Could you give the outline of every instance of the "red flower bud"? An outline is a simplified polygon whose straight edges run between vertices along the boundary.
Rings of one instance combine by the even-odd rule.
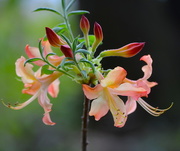
[[[61,47],[59,46],[63,45],[67,44],[64,40],[51,29],[47,27],[46,28],[46,34],[50,44],[55,47]]]
[[[87,35],[89,31],[90,27],[89,21],[84,15],[81,17],[80,24],[80,28],[84,34],[85,35]]]
[[[95,22],[94,26],[94,30],[95,40],[92,46],[92,51],[95,52],[97,47],[98,47],[98,45],[102,42],[103,38],[103,34],[101,26],[96,22]]]
[[[141,51],[145,44],[144,42],[138,42],[140,43],[135,42],[137,43],[131,43],[124,46],[118,49],[114,49],[106,50],[102,52],[101,52],[100,56],[102,57],[113,56],[117,56],[126,57],[124,58],[132,57]]]
[[[61,44],[60,49],[66,57],[74,58],[73,57],[73,53],[71,49],[68,45],[62,45]]]
[[[103,38],[103,34],[101,26],[96,22],[95,21],[94,28],[94,34],[96,38],[96,41],[100,42],[98,43],[102,42]]]

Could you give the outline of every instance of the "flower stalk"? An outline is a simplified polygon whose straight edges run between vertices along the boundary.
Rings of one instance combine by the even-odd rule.
[[[82,151],[87,151],[88,140],[87,139],[88,130],[89,116],[89,111],[90,101],[85,95],[84,98],[83,110],[82,123],[82,138],[81,136],[82,140],[81,139],[82,147]]]

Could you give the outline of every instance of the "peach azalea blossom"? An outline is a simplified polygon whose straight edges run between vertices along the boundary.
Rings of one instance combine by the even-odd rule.
[[[102,75],[101,75],[97,77],[102,77],[99,84],[94,87],[93,88],[87,85],[83,84],[83,89],[84,93],[88,99],[94,99],[92,103],[90,112],[89,113],[90,116],[95,116],[95,119],[98,120],[105,115],[106,115],[109,110],[110,110],[113,116],[114,120],[114,126],[119,127],[123,127],[127,119],[127,114],[126,107],[124,103],[118,96],[119,95],[126,96],[130,96],[135,99],[137,99],[142,96],[146,96],[147,93],[145,89],[140,87],[138,88],[128,83],[123,83],[123,81],[126,77],[126,71],[121,67],[116,67],[116,68],[110,71],[104,79]]]
[[[148,65],[144,65],[142,68],[143,73],[144,71],[144,76],[136,81],[127,79],[127,77],[124,81],[124,82],[128,82],[132,84],[132,85],[136,87],[140,87],[144,88],[147,92],[147,96],[150,92],[152,87],[158,84],[155,82],[149,82],[148,80],[150,77],[152,73],[152,63],[153,61],[150,55],[146,55],[142,57],[139,59],[143,61]],[[171,108],[172,104],[169,108],[165,109],[160,109],[153,107],[147,103],[141,98],[140,98],[136,100],[131,97],[128,97],[128,99],[126,103],[126,109],[128,114],[129,114],[133,113],[136,109],[137,103],[138,103],[149,113],[154,116],[158,116],[160,115],[170,108]]]
[[[51,110],[52,105],[47,95],[48,92],[52,97],[57,97],[57,95],[59,91],[59,83],[58,79],[62,74],[61,72],[57,72],[57,71],[54,72],[50,75],[41,75],[40,72],[40,68],[39,70],[35,72],[32,70],[33,66],[34,65],[27,63],[24,67],[24,64],[26,60],[23,56],[16,61],[16,72],[19,77],[21,77],[22,80],[24,84],[25,89],[21,92],[32,95],[32,97],[28,100],[25,102],[21,104],[17,104],[16,106],[7,105],[8,107],[16,110],[21,109],[29,104],[34,100],[37,98],[39,103],[43,108],[45,112],[44,115],[43,119],[42,119],[45,124],[50,125],[54,125],[55,123],[51,121],[49,114],[49,113]]]

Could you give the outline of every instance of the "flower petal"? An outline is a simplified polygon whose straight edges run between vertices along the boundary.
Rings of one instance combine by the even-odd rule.
[[[59,92],[59,86],[60,82],[59,79],[56,79],[55,81],[50,84],[48,88],[48,92],[51,96],[55,98],[55,96],[56,98]]]
[[[50,117],[49,113],[45,113],[43,118],[42,119],[43,123],[47,125],[55,125],[57,123],[52,122]]]
[[[109,96],[108,97],[108,105],[109,103],[110,110],[113,116],[114,122],[114,126],[119,127],[119,128],[124,126],[127,119],[126,109],[123,101],[116,95],[111,95]]]
[[[99,84],[94,87],[93,88],[85,84],[82,85],[82,86],[84,93],[87,98],[91,100],[97,98],[100,94],[100,93],[102,90],[103,89],[101,85]]]
[[[144,46],[145,43],[143,42],[138,42],[140,43],[135,42],[133,43],[131,43],[124,46],[120,48],[116,49],[114,49],[106,50],[100,53],[100,56],[103,57],[113,56],[117,56],[126,57],[124,58],[132,57],[141,51]]]
[[[152,61],[153,63],[151,56],[149,55],[145,55],[139,59],[147,63],[148,64],[142,67],[142,71],[144,72],[144,75],[142,79],[146,80],[149,79],[150,75],[151,77],[152,71]]]
[[[101,81],[101,85],[104,87],[109,87],[113,88],[117,87],[122,83],[125,78],[127,74],[126,70],[125,70],[121,67],[117,67],[115,68],[108,73],[106,77],[102,80]]]
[[[26,83],[33,83],[36,78],[34,77],[34,73],[32,69],[33,67],[31,64],[27,63],[25,67],[24,64],[26,60],[22,55],[21,58],[17,59],[16,64],[15,62],[16,68],[16,72],[17,76],[21,77],[23,82]]]
[[[106,115],[109,109],[107,102],[103,96],[98,97],[97,99],[93,100],[92,105],[91,103],[91,108],[89,114],[90,116],[94,116],[96,121],[97,120],[98,120],[105,115]]]
[[[128,115],[132,113],[136,110],[137,106],[136,99],[135,101],[132,97],[128,97],[128,99],[125,105],[126,105],[126,111]]]
[[[41,56],[39,52],[39,49],[36,47],[31,47],[28,45],[26,45],[25,50],[25,51],[29,58],[41,58]],[[34,61],[33,63],[39,66],[42,66],[46,63],[40,60],[38,61]]]
[[[129,83],[124,83],[122,84],[118,87],[113,89],[109,88],[110,92],[113,94],[125,96],[130,96],[134,98],[136,101],[139,97],[146,96],[147,96],[147,90],[142,87],[136,87]]]

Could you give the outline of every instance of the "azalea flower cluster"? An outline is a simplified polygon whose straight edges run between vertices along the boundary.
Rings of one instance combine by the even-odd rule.
[[[127,116],[136,110],[137,103],[141,105],[147,112],[154,116],[159,116],[170,108],[162,109],[154,108],[143,100],[142,97],[148,97],[152,87],[154,87],[158,83],[148,81],[152,73],[152,59],[150,55],[146,55],[139,58],[146,63],[142,68],[144,76],[136,80],[131,80],[127,78],[127,72],[123,67],[119,66],[113,69],[105,70],[102,68],[101,61],[104,57],[118,56],[128,58],[132,57],[141,51],[144,46],[144,42],[137,42],[131,43],[117,49],[111,49],[102,51],[97,57],[94,55],[99,45],[102,44],[103,38],[103,34],[102,27],[97,23],[95,23],[93,28],[94,32],[93,35],[89,35],[90,25],[89,20],[83,15],[80,20],[80,28],[83,34],[83,37],[78,36],[74,38],[71,33],[69,37],[62,33],[58,34],[57,30],[46,27],[46,36],[40,39],[39,47],[33,47],[26,45],[25,49],[28,59],[22,56],[15,62],[17,76],[19,76],[24,84],[24,88],[21,93],[32,95],[30,99],[20,104],[16,104],[15,106],[7,105],[10,108],[17,110],[26,106],[36,99],[44,110],[43,122],[48,125],[54,125],[50,117],[50,113],[52,106],[48,94],[52,97],[57,97],[59,92],[60,76],[65,75],[74,81],[82,85],[82,88],[85,96],[92,101],[91,107],[89,113],[90,116],[94,116],[96,121],[97,120],[106,115],[109,110],[112,114],[114,121],[114,126],[119,127],[123,127],[127,119]],[[53,52],[52,47],[56,47],[64,54],[61,56]],[[127,100],[123,101],[119,96],[127,96]],[[39,66],[38,70],[34,71],[33,68],[34,65]]]

